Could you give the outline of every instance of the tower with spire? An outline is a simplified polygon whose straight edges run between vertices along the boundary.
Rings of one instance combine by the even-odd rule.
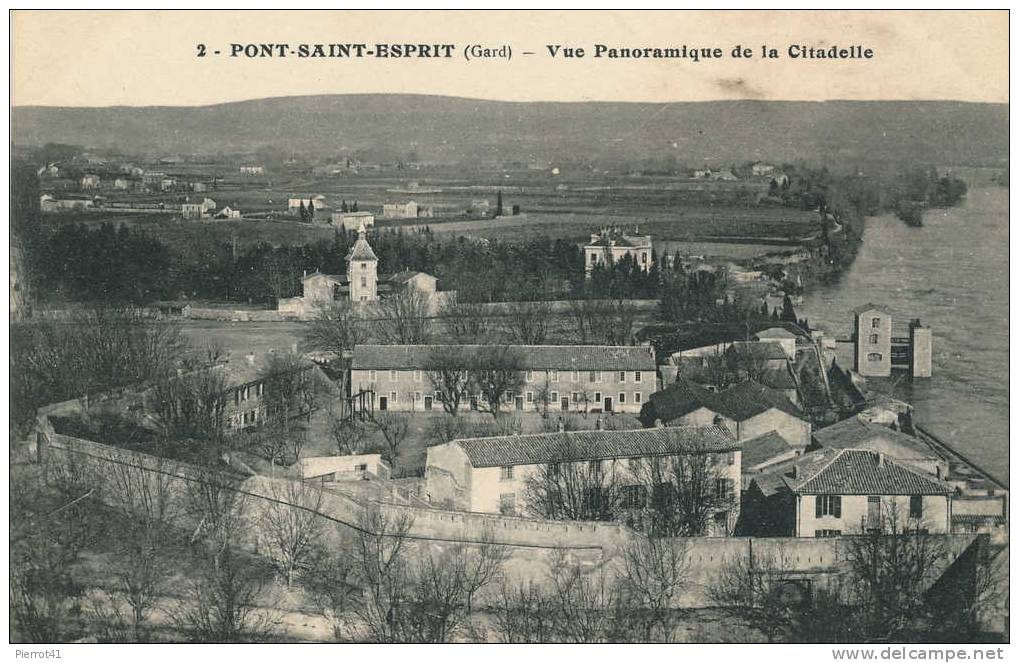
[[[374,301],[378,299],[378,275],[377,271],[378,259],[366,238],[365,227],[361,225],[358,232],[358,237],[346,257],[350,298],[352,302]]]

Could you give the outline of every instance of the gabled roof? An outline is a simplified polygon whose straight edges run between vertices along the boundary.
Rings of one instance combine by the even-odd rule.
[[[378,259],[371,246],[363,236],[359,236],[351,248],[346,257],[347,261],[355,260],[360,261],[377,261]]]
[[[773,342],[757,341],[735,341],[726,351],[726,353],[742,353],[758,360],[786,360],[787,356],[781,345]]]
[[[655,360],[648,348],[638,346],[524,345],[495,346],[489,345],[357,345],[353,352],[352,369],[359,370],[375,369],[412,370],[426,369],[436,353],[459,355],[463,357],[465,362],[471,361],[481,352],[504,348],[519,356],[521,370],[597,371],[647,371],[651,374],[644,377],[652,389],[654,385]]]
[[[728,430],[718,426],[699,426],[695,427],[667,427],[614,431],[599,430],[562,432],[461,439],[453,442],[461,447],[474,467],[541,464],[557,462],[577,462],[589,460],[662,456],[690,453],[716,453],[737,450],[741,447]]]
[[[712,394],[711,409],[716,412],[736,421],[743,421],[771,409],[777,409],[793,416],[802,418],[802,412],[780,392],[760,384],[752,380],[748,380],[717,394]]]
[[[641,421],[648,426],[656,419],[668,423],[703,407],[735,421],[744,421],[768,410],[776,409],[802,419],[802,412],[779,391],[749,380],[731,387],[722,392],[714,393],[687,379],[680,377],[675,383],[664,390],[651,395],[641,414]]]
[[[793,377],[788,368],[782,368],[778,369],[767,369],[761,373],[759,380],[763,385],[773,389],[782,390],[792,390],[797,389],[797,385]]]
[[[429,278],[438,280],[434,277],[426,273],[412,270],[403,270],[403,271],[388,275],[384,275],[380,277],[380,280],[386,280],[395,283],[405,283],[411,279],[419,275],[423,275]]]
[[[742,456],[741,461],[743,468],[752,468],[763,464],[772,459],[788,453],[794,449],[780,434],[773,430],[764,434],[743,442]]]
[[[823,455],[825,462],[812,473],[800,473],[806,477],[789,486],[793,492],[799,494],[872,495],[949,495],[954,491],[949,485],[900,465],[883,454],[868,450],[844,449],[837,452],[827,452]]]
[[[857,448],[879,438],[910,451],[914,457],[939,458],[938,454],[921,440],[883,425],[866,421],[855,416],[827,427],[816,430],[812,435],[815,444],[823,448],[838,449]]]

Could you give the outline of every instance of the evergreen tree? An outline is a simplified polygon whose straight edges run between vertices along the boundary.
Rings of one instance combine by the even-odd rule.
[[[496,217],[499,217],[503,215],[503,200],[501,190],[497,191],[497,198],[495,214]]]
[[[351,212],[357,212],[359,211],[358,206],[358,202],[355,200],[353,203]]]
[[[781,321],[792,322],[797,322],[797,318],[790,296],[786,293],[783,298],[783,306],[781,316]]]
[[[299,215],[302,221],[307,221],[307,211],[305,207],[303,199],[300,202]]]

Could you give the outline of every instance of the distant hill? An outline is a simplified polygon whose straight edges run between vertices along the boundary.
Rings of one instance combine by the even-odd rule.
[[[821,161],[831,164],[882,161],[994,166],[1008,163],[1008,105],[932,101],[874,102],[821,102],[728,101],[666,104],[599,102],[557,103],[548,102],[516,103],[433,96],[368,94],[272,98],[198,107],[112,107],[102,108],[16,107],[12,109],[13,139],[18,146],[56,142],[117,149],[130,153],[236,153],[269,147],[315,157],[348,154],[360,150],[366,158],[393,159],[415,154],[422,160],[454,163],[485,161],[632,163],[673,159],[685,166],[756,159]]]

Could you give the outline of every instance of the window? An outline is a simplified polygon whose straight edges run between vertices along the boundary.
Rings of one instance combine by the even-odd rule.
[[[503,494],[500,494],[499,501],[499,506],[500,514],[505,515],[514,515],[516,512],[516,498],[515,493],[507,493]]]
[[[627,462],[628,469],[632,475],[640,472],[642,465],[642,460],[639,458],[629,458]]]
[[[595,264],[597,261],[597,255],[596,253],[592,253],[591,255],[590,253],[591,261],[590,259],[591,264]]]
[[[548,472],[550,477],[557,480],[560,476],[560,463],[550,463],[548,466]]]
[[[729,500],[732,496],[730,486],[732,480],[725,478],[715,478],[715,495],[720,500]]]
[[[642,396],[641,392],[634,392],[634,403],[639,405],[642,401]]]
[[[555,391],[552,391],[550,395],[550,399],[553,403],[557,403],[559,400],[559,392]]]
[[[415,391],[413,395],[413,398],[415,402],[417,402],[421,400],[421,392],[417,391]]]
[[[500,481],[506,481],[514,479],[514,466],[502,466],[500,469]]]
[[[572,374],[572,381],[575,382],[579,381],[579,372],[577,371],[573,371]]]
[[[632,509],[643,508],[643,493],[642,486],[638,485],[627,485],[622,487],[621,492],[621,499],[623,508]]]
[[[880,318],[876,317],[875,317],[871,319],[871,327],[875,329],[880,327]]]
[[[528,403],[533,403],[533,392],[529,391],[528,390],[525,394],[527,404]]]
[[[837,495],[817,495],[815,499],[815,517],[831,516],[835,518],[841,518],[841,496]]]
[[[367,281],[366,276],[362,275],[360,278],[360,284],[362,288],[366,287],[367,285]]]
[[[525,381],[528,382],[533,382],[533,371],[529,370],[525,372]]]
[[[589,382],[591,383],[600,382],[600,373],[592,370],[589,374]]]
[[[618,394],[618,403],[621,404],[625,404],[626,402],[626,395],[623,391]]]
[[[551,373],[551,377],[550,375],[551,382],[557,383],[559,380],[559,374],[558,370],[552,370]]]
[[[393,391],[389,392],[389,400],[391,404],[395,404],[397,401],[397,392]]]
[[[397,379],[397,371],[393,370],[389,370],[389,377],[390,381],[396,381]]]
[[[833,529],[819,529],[815,531],[815,538],[833,538],[841,536],[842,533],[841,530]]]
[[[579,403],[579,396],[578,392],[571,392],[571,400],[574,404]]]
[[[872,344],[877,344],[879,340],[879,338],[878,334],[871,334],[869,337],[869,342]]]
[[[370,370],[369,373],[369,381],[373,383],[377,381],[377,371],[375,370]]]
[[[920,495],[912,495],[910,498],[910,502],[909,511],[911,519],[921,519],[923,516],[923,497]]]
[[[595,476],[600,475],[602,467],[601,461],[597,460],[592,460],[588,462],[588,469],[590,474]]]
[[[625,383],[626,381],[626,373],[625,371],[621,371],[620,370],[618,379],[620,383]]]
[[[881,362],[883,357],[881,353],[869,353],[867,356],[868,361],[877,362]]]
[[[602,395],[601,392],[595,392],[594,396],[594,400],[596,403],[600,403],[602,399]]]
[[[635,371],[634,376],[634,382],[639,383],[642,381],[642,372],[640,371]]]
[[[727,465],[731,466],[735,464],[735,453],[726,453],[725,456],[727,464]]]
[[[648,255],[646,252],[642,252],[641,255],[641,263],[643,264],[647,264],[648,260]]]
[[[360,266],[362,270],[363,271],[367,269],[367,263],[362,262],[361,264],[360,262]]]
[[[367,464],[358,464],[354,467],[355,471],[362,472],[367,471]]]

